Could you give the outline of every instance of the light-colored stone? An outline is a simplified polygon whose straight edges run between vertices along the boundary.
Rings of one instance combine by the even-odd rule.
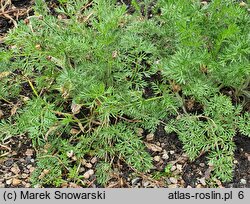
[[[206,181],[204,176],[203,178],[199,179],[198,179],[200,183],[204,186],[206,186]]]
[[[161,160],[160,156],[155,156],[154,159],[154,161],[159,162]]]
[[[85,166],[86,167],[90,169],[90,167],[91,169],[93,165],[90,163],[86,163]]]
[[[20,173],[20,169],[19,168],[17,165],[15,165],[11,168],[11,172],[15,174],[16,174]]]
[[[162,159],[167,160],[169,159],[169,156],[167,152],[164,152],[162,156]]]
[[[20,176],[24,179],[28,178],[29,175],[24,173]]]
[[[12,184],[12,179],[8,179],[6,182],[7,186],[8,185]]]
[[[182,165],[178,164],[176,166],[179,171],[182,172]]]
[[[32,149],[27,149],[25,153],[26,156],[31,156],[29,157],[33,156],[34,152],[34,150]]]
[[[137,131],[138,136],[142,136],[142,135],[144,131],[142,128],[138,128]]]
[[[202,186],[203,185],[199,184],[195,187],[198,188],[202,188]]]
[[[207,1],[203,1],[200,3],[204,6],[206,6],[208,4]]]
[[[94,174],[94,170],[92,169],[88,170],[87,172],[85,172],[83,176],[85,179],[89,179],[91,175],[92,176]]]
[[[172,184],[168,185],[168,188],[178,188],[178,185],[176,184]]]
[[[141,178],[137,177],[133,179],[132,178],[131,184],[134,185],[138,183],[140,179]]]
[[[149,182],[147,181],[143,183],[144,188],[145,187],[149,186]]]
[[[31,184],[30,183],[26,183],[25,188],[30,188],[31,186]]]
[[[28,170],[29,169],[33,166],[29,164],[30,165],[27,165]]]
[[[18,186],[21,182],[22,181],[16,178],[13,178],[12,183],[13,186]]]
[[[172,150],[168,152],[171,154],[171,155],[175,153],[176,152]]]
[[[172,172],[176,170],[177,168],[174,164],[171,168],[171,170]]]
[[[83,168],[82,166],[79,170],[80,173],[84,172],[85,170],[84,166]]]
[[[238,4],[242,7],[246,7],[248,5],[243,1],[242,1]]]
[[[248,182],[244,179],[241,179],[240,182],[241,184],[246,185],[247,183]]]
[[[147,141],[151,141],[154,140],[154,135],[155,134],[151,133],[147,135],[146,138]]]
[[[84,165],[88,162],[84,159],[82,159],[81,164]]]
[[[176,184],[178,183],[178,180],[176,178],[172,177],[169,178],[169,179],[171,183]]]
[[[93,169],[89,169],[91,170],[88,170],[89,175],[92,176],[94,174],[94,170]]]
[[[29,169],[30,173],[32,173],[35,169],[35,167],[32,167]]]
[[[90,162],[93,164],[95,164],[97,161],[97,157],[93,157]]]

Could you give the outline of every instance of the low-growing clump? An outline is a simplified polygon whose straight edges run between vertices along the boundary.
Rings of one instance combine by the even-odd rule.
[[[183,144],[184,149],[192,161],[204,153],[208,153],[209,164],[213,167],[212,176],[226,182],[232,179],[233,159],[235,146],[233,139],[237,132],[250,137],[249,90],[250,83],[249,48],[250,19],[246,7],[242,7],[234,0],[215,0],[207,4],[196,1],[170,0],[158,0],[156,4],[146,0],[143,15],[140,10],[142,5],[133,1],[134,10],[133,14],[128,14],[125,5],[118,5],[113,0],[97,1],[61,1],[56,11],[58,16],[52,16],[43,1],[39,0],[34,7],[36,14],[19,23],[17,28],[8,33],[5,43],[7,48],[0,51],[0,100],[8,101],[16,97],[21,101],[20,108],[6,120],[0,121],[0,138],[2,142],[11,136],[26,134],[31,138],[34,146],[37,150],[37,167],[32,177],[33,184],[59,186],[67,180],[81,183],[83,177],[78,170],[84,157],[95,156],[99,159],[96,168],[97,181],[103,185],[107,182],[112,171],[112,161],[120,159],[135,171],[146,172],[152,168],[152,160],[138,132],[139,127],[152,134],[160,124],[165,126],[166,133],[175,132]],[[234,91],[233,97],[220,91],[228,86]],[[199,104],[199,111],[194,108],[195,104]],[[150,4],[150,13],[147,9]]]

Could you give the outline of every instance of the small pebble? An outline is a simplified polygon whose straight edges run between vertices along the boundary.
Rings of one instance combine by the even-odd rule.
[[[250,160],[250,154],[246,153],[245,154],[245,155],[248,160],[249,162]]]
[[[25,153],[26,156],[31,156],[29,157],[33,156],[34,152],[34,150],[32,149],[27,149]]]
[[[25,159],[23,158],[22,158],[18,160],[22,163],[25,163]]]
[[[169,157],[167,153],[162,155],[162,159],[167,160],[169,159]]]
[[[24,179],[27,178],[28,178],[29,175],[24,173],[20,176]]]
[[[169,179],[171,183],[176,184],[177,184],[178,180],[176,178],[172,177],[169,178]]]
[[[13,178],[12,183],[13,186],[18,186],[21,182],[22,181],[16,178]]]
[[[30,183],[26,183],[25,188],[30,188],[31,186],[31,184]]]
[[[241,179],[240,182],[241,184],[246,185],[247,183],[248,182],[244,179]]]
[[[155,134],[151,133],[147,135],[146,138],[147,141],[152,141],[154,139],[154,135]]]
[[[204,177],[200,179],[196,179],[199,180],[200,183],[204,186],[206,186],[206,182],[205,177]]]
[[[138,128],[137,131],[138,136],[142,136],[142,135],[144,131],[142,128]]]
[[[201,167],[205,167],[205,164],[204,163],[200,163],[199,166]]]
[[[195,187],[198,188],[202,188],[202,186],[203,185],[199,184]]]
[[[84,172],[85,170],[84,166],[83,168],[82,166],[79,170],[80,173]]]
[[[200,3],[204,6],[206,6],[208,4],[207,1],[203,1]]]
[[[179,171],[182,172],[182,165],[178,164],[176,166]]]
[[[176,152],[172,150],[168,152],[171,154],[171,155],[175,153]]]
[[[97,161],[97,157],[93,157],[90,162],[93,164],[95,164]]]
[[[171,170],[172,172],[176,170],[177,168],[174,164],[171,168]]]
[[[90,167],[91,169],[93,165],[90,163],[86,163],[85,166],[86,167],[90,169]]]
[[[71,159],[74,161],[77,161],[77,157],[75,156],[74,155]]]
[[[18,174],[20,171],[19,167],[16,165],[11,168],[11,172],[15,174]]]
[[[167,186],[169,187],[167,188],[178,188],[178,185],[176,184],[172,184]]]
[[[33,166],[29,164],[30,165],[27,165],[28,170],[29,169]]]
[[[154,159],[154,161],[159,162],[161,160],[160,156],[155,156]]]
[[[132,178],[131,184],[134,185],[138,183],[140,179],[141,178],[137,177],[133,179]]]
[[[242,1],[238,4],[242,7],[246,7],[248,5],[243,1]]]
[[[147,181],[143,183],[143,186],[146,187],[149,185],[149,182]]]
[[[29,171],[30,171],[31,174],[35,169],[34,167],[30,167]]]
[[[60,186],[63,188],[67,188],[68,187],[68,183],[64,182],[66,183],[64,183]]]
[[[84,159],[82,159],[81,164],[84,165],[88,162]]]
[[[91,169],[89,170],[88,171],[84,173],[83,177],[86,179],[89,179],[91,175],[92,176],[94,174],[94,170]]]

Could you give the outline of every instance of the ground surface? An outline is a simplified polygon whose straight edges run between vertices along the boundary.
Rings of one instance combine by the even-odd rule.
[[[191,187],[195,188],[210,187],[250,187],[250,139],[239,134],[235,138],[236,147],[234,164],[235,164],[233,181],[229,183],[222,183],[218,180],[210,181],[210,168],[206,163],[206,155],[202,155],[193,162],[190,162],[182,149],[182,145],[175,134],[167,135],[162,127],[159,127],[154,135],[141,132],[148,150],[154,159],[155,170],[153,170],[147,174],[136,174],[124,164],[117,162],[117,167],[114,171],[112,178],[106,187],[168,187],[172,188],[177,187]],[[32,144],[30,140],[27,136],[11,137],[6,144],[0,145],[0,187],[31,187],[29,179],[31,174],[36,167],[36,150],[32,148]],[[0,44],[7,32],[14,27],[18,20],[23,19],[32,14],[30,7],[33,2],[28,0],[20,1],[11,0],[12,4],[7,6],[5,9],[0,10]],[[0,101],[0,119],[4,118],[8,118],[13,110],[13,104],[18,104],[17,99],[12,99],[11,104],[4,101]],[[82,166],[82,171],[90,170],[95,170],[96,158],[88,158]],[[95,181],[95,174],[89,177],[87,184],[88,187],[98,187]],[[22,94],[28,96],[30,91],[24,83]],[[75,183],[66,183],[61,187],[79,187]],[[54,1],[50,1],[50,7],[53,15],[55,15],[53,8],[55,5]],[[127,4],[130,12],[132,12],[129,1],[122,1]],[[198,111],[199,105],[193,107],[193,111]],[[169,171],[164,173],[165,166],[169,166]],[[227,92],[227,90],[222,91]]]

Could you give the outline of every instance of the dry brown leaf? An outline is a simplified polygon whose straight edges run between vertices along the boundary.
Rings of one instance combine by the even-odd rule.
[[[151,133],[147,135],[146,138],[147,141],[151,141],[154,140],[154,135],[155,134]]]
[[[242,1],[238,4],[242,7],[246,7],[248,5],[243,1]]]
[[[2,119],[4,115],[4,114],[2,110],[0,110],[0,119]]]
[[[75,104],[73,101],[71,105],[71,110],[74,115],[79,113],[82,106],[83,105]]]
[[[13,186],[18,186],[21,182],[21,180],[16,178],[13,178],[12,183]]]
[[[10,75],[12,73],[10,72],[0,72],[0,79],[1,79]]]
[[[75,135],[79,134],[80,132],[80,131],[74,128],[73,127],[70,131],[70,134]]]
[[[17,111],[18,107],[18,105],[14,105],[11,109],[11,116],[15,115]]]
[[[145,142],[146,147],[154,152],[161,152],[162,150],[162,148],[154,144],[148,143]]]
[[[27,149],[25,153],[26,156],[33,156],[34,152],[34,150],[32,149]]]

